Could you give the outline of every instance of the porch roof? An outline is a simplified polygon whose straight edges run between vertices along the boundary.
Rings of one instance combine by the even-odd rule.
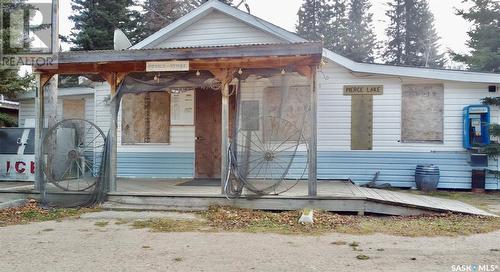
[[[151,61],[186,60],[190,60],[190,70],[199,70],[223,68],[261,68],[284,67],[291,65],[306,66],[314,66],[320,63],[323,51],[321,42],[300,42],[298,43],[263,44],[255,44],[224,46],[196,47],[157,49],[115,50],[85,51],[62,52],[58,54],[57,59],[52,66],[39,66],[34,68],[39,72],[53,74],[99,73],[104,72],[146,72],[146,62]]]

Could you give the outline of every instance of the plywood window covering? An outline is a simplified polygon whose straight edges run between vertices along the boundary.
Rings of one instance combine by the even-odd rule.
[[[310,86],[293,86],[285,88],[279,86],[274,87],[268,87],[264,89],[263,97],[262,101],[263,105],[263,116],[269,116],[278,117],[287,121],[294,125],[297,130],[302,131],[304,138],[308,139],[310,136],[310,118],[308,118],[308,104],[310,99],[309,94]],[[270,131],[272,124],[263,124],[264,128],[264,139],[273,141],[280,140],[279,137],[288,137],[289,133],[284,133],[280,135],[266,135],[266,132]],[[297,133],[297,137],[293,137],[288,140],[294,141],[301,135]]]
[[[85,100],[83,99],[63,99],[63,118],[66,119],[85,119]]]
[[[402,142],[431,142],[442,143],[444,135],[444,86],[441,84],[412,84],[412,85],[402,85],[402,130],[401,132]]]
[[[168,144],[170,141],[170,93],[166,92],[147,92],[138,94],[125,94],[122,100],[122,144]]]
[[[355,95],[351,97],[351,150],[373,150],[373,95]]]

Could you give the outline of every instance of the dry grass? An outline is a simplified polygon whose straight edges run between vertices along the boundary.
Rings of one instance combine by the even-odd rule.
[[[31,222],[35,222],[50,221],[54,220],[58,221],[64,218],[77,217],[84,213],[90,212],[101,211],[97,208],[66,209],[45,209],[40,207],[36,201],[31,200],[26,203],[28,204],[22,206],[13,208],[5,209],[0,209],[0,227],[11,225],[22,224],[26,224]]]
[[[346,228],[342,228],[339,232],[351,234],[365,234],[382,233],[391,235],[416,237],[421,236],[451,236],[468,235],[492,232],[500,229],[500,218],[489,217],[471,216],[452,214],[440,214],[438,215],[433,215],[406,217],[367,217],[363,218],[356,223]]]
[[[210,232],[225,231],[259,233],[267,233],[309,235],[319,235],[328,233],[365,234],[382,233],[391,235],[417,237],[422,236],[449,236],[468,235],[495,231],[500,229],[500,218],[471,216],[451,214],[443,214],[407,217],[386,217],[341,215],[327,212],[315,211],[314,224],[303,225],[297,222],[302,212],[298,211],[288,212],[270,212],[215,206],[201,214],[206,221],[188,221],[165,219],[155,219],[133,222],[132,227],[137,228],[149,228],[154,232]],[[357,250],[358,244],[353,242],[349,245]]]
[[[107,221],[97,221],[99,222],[95,222],[95,226],[101,227],[105,227],[110,223]]]
[[[131,226],[136,229],[148,228],[155,232],[188,232],[201,231],[206,226],[204,222],[198,221],[175,220],[169,219],[151,219],[147,220],[138,220],[133,222]]]

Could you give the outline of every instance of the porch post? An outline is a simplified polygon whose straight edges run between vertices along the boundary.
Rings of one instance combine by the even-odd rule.
[[[117,192],[117,184],[116,180],[117,176],[117,128],[118,110],[119,106],[118,101],[114,100],[113,99],[117,92],[119,86],[123,80],[124,80],[128,73],[122,72],[101,72],[100,74],[107,82],[110,86],[110,96],[113,101],[110,105],[110,110],[111,120],[109,136],[111,140],[107,142],[110,143],[110,147],[109,170],[109,184],[107,184],[109,192]]]
[[[311,83],[311,99],[310,103],[311,107],[311,134],[309,144],[309,157],[308,190],[308,195],[311,197],[317,196],[317,76],[317,72],[316,67],[311,67],[311,71],[312,73],[310,78],[312,82]]]
[[[44,103],[44,87],[41,81],[41,74],[37,73],[35,75],[36,84],[35,105],[36,116],[35,123],[35,180],[34,187],[36,191],[42,191],[43,187],[43,173],[42,166],[43,162],[42,149],[42,134],[44,122],[44,111],[43,107]]]
[[[111,117],[110,135],[111,139],[111,144],[110,149],[111,147],[109,166],[109,192],[117,192],[117,184],[116,180],[117,176],[117,136],[118,138],[117,131],[117,117],[118,107],[119,107],[118,103],[115,99],[110,105]],[[110,90],[111,100],[115,96],[118,86],[117,77],[116,73],[111,73],[111,80],[107,82],[110,84]]]
[[[45,114],[44,103],[45,105],[44,96],[44,89],[46,85],[52,76],[53,75],[47,74],[35,73],[36,88],[35,92],[35,109],[36,113],[35,126],[35,179],[34,186],[35,190],[40,192],[44,191],[44,176],[42,166],[43,168],[43,160],[42,147],[43,133]]]
[[[222,116],[221,122],[222,126],[221,137],[221,191],[223,195],[225,192],[225,184],[227,177],[228,166],[229,160],[228,154],[229,142],[229,82],[224,81],[222,88],[222,108],[221,112]]]
[[[110,106],[111,122],[109,136],[111,140],[107,142],[110,143],[110,147],[109,170],[109,182],[108,186],[109,192],[117,192],[117,184],[116,180],[117,176],[117,122],[117,107],[119,107],[116,102],[112,102]],[[115,92],[111,91],[112,97]]]

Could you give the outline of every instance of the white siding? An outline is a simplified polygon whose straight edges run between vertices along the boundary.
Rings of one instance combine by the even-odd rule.
[[[194,152],[195,129],[194,126],[171,126],[170,144],[148,144],[126,145],[121,145],[121,111],[120,109],[118,119],[118,152],[152,152],[156,153],[167,152]],[[96,124],[107,134],[110,127],[111,118],[110,109],[108,104],[109,98],[109,88],[106,84],[106,87],[96,91],[95,113],[98,118],[96,118]]]
[[[252,27],[247,24],[229,16],[225,15],[220,12],[214,11],[188,26],[179,32],[153,46],[155,48],[170,48],[175,47],[198,46],[233,45],[259,43],[279,43],[284,41],[274,36]]]
[[[94,121],[94,99],[92,95],[74,95],[72,96],[60,96],[58,100],[57,112],[58,120],[62,120],[63,102],[64,99],[85,99],[85,119],[86,119],[92,122]],[[20,100],[19,117],[19,127],[23,127],[27,119],[36,119],[35,103],[34,99]],[[47,125],[47,118],[45,121],[45,125]]]
[[[18,123],[19,127],[24,127],[24,126],[26,119],[32,119],[34,120],[36,116],[34,99],[29,99],[31,100],[21,100],[19,103],[19,121]]]
[[[95,100],[94,104],[95,104],[94,112],[96,117],[95,124],[102,130],[105,135],[107,135],[110,127],[111,117],[110,109],[109,105],[110,99],[110,89],[109,84],[105,83],[96,88],[95,96]]]
[[[351,138],[351,96],[343,96],[343,85],[384,85],[384,94],[380,96],[374,96],[373,123],[373,151],[425,152],[438,151],[463,151],[462,144],[462,111],[465,106],[480,103],[480,99],[491,95],[488,91],[488,84],[465,83],[385,76],[379,75],[365,75],[353,74],[348,70],[334,63],[328,63],[318,74],[319,87],[318,110],[318,151],[350,151]],[[401,143],[401,85],[415,83],[444,83],[444,144],[428,143]],[[492,113],[492,122],[498,122],[499,112],[494,109]]]

